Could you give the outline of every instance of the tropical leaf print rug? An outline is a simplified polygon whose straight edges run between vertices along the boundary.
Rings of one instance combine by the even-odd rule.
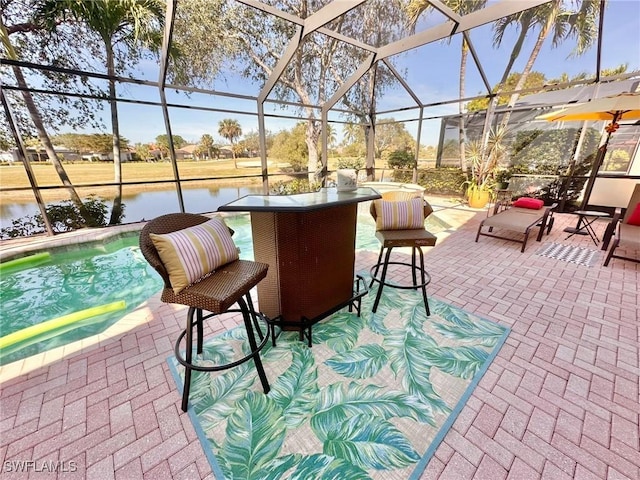
[[[338,479],[342,480],[419,478],[435,450],[508,335],[507,328],[463,311],[430,297],[431,316],[427,318],[421,295],[413,291],[386,289],[376,314],[370,313],[375,287],[363,301],[361,317],[343,310],[313,326],[313,348],[300,341],[296,332],[281,332],[275,348],[269,343],[261,353],[271,388],[269,394],[263,395],[252,361],[218,374],[193,372],[189,414],[217,479]],[[238,356],[246,343],[244,328],[240,327],[207,341],[200,362],[224,363]],[[181,395],[184,370],[172,357],[168,360]]]

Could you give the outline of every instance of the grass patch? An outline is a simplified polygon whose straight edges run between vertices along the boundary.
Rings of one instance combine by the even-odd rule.
[[[220,177],[225,184],[242,184],[259,183],[261,171],[259,159],[252,159],[249,167],[245,162],[249,159],[238,159],[239,167],[235,170],[233,160],[196,161],[178,162],[178,172],[181,180],[204,179],[183,184],[193,187],[207,187],[217,180],[210,180],[209,177]],[[99,196],[109,198],[115,196],[115,187],[110,186],[98,187],[82,187],[86,185],[114,182],[114,163],[98,162],[79,162],[64,164],[65,171],[81,197],[93,193]],[[17,163],[12,166],[0,166],[1,187],[0,200],[14,203],[31,202],[35,199],[31,190],[19,191],[8,191],[12,189],[30,187],[25,170],[21,164]],[[144,163],[140,162],[122,163],[122,182],[144,182],[173,181],[175,176],[170,162]],[[39,187],[61,187],[62,185],[53,165],[46,163],[31,163],[36,181]],[[173,189],[173,184],[163,183],[147,183],[144,185],[124,186],[126,192]],[[49,202],[67,199],[68,195],[64,188],[42,190],[44,201]],[[274,173],[286,174],[289,170],[287,164],[276,163],[272,162],[270,166]]]

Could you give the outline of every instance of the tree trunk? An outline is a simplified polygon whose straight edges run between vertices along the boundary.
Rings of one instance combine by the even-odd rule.
[[[114,59],[113,51],[110,40],[105,39],[105,43],[107,55],[107,70],[109,77],[109,89],[112,130],[112,142],[114,169],[114,181],[116,184],[116,194],[114,198],[109,225],[114,225],[121,222],[122,212],[122,171],[120,141],[118,115],[115,82],[114,78],[115,74]]]
[[[366,148],[366,173],[367,181],[375,181],[375,125],[369,125],[365,124],[364,131],[365,142]]]
[[[513,48],[507,65],[504,71],[497,90],[491,100],[486,113],[485,121],[482,140],[482,155],[484,160],[484,153],[487,147],[495,110],[498,105],[500,91],[502,91],[513,66],[521,51],[524,41],[529,30],[529,24],[523,24],[520,34]]]
[[[231,147],[232,157],[234,164],[234,168],[237,169],[237,161],[235,151],[235,147],[232,139],[230,139]]]
[[[317,126],[317,122],[314,118],[307,120],[306,137],[305,141],[306,141],[309,156],[308,161],[308,180],[310,184],[317,180],[322,180],[317,171],[318,162],[319,158],[318,143],[320,135],[320,130]]]
[[[465,144],[466,138],[464,111],[463,105],[459,101],[459,111],[460,115],[459,126],[459,136],[460,158],[460,167],[464,173],[467,171],[466,156],[466,148]],[[466,66],[468,54],[468,46],[466,40],[463,35],[460,67],[459,96],[460,99],[464,98],[465,94]]]
[[[518,91],[523,88],[536,60],[539,53],[544,42],[547,37],[551,26],[549,21],[540,32],[536,42],[525,67],[516,85],[515,90]],[[512,111],[512,110],[520,96],[519,92],[511,95],[511,96],[507,106],[507,110],[501,122],[501,126],[505,127],[508,125]]]
[[[71,201],[77,206],[82,216],[84,217],[85,209],[82,201],[76,191],[55,151],[50,139],[46,131],[43,123],[32,96],[28,89],[25,79],[19,67],[13,66],[12,68],[23,97],[25,104],[37,131],[38,137],[44,148],[61,181],[66,188],[70,196]]]

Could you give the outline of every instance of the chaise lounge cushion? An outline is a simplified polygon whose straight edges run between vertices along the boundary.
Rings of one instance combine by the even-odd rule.
[[[640,250],[640,225],[634,225],[627,223],[620,223],[618,232],[619,238],[619,245],[620,247],[632,250]]]
[[[222,219],[218,218],[214,218],[201,224],[166,234],[149,234],[159,255],[167,270],[173,291],[177,295],[185,288],[218,268],[239,258],[238,250],[232,239],[230,231]]]
[[[527,197],[521,197],[516,200],[513,205],[514,207],[531,209],[536,210],[541,209],[544,205],[543,200]]]
[[[638,203],[626,222],[627,224],[636,226],[640,226],[640,203]]]
[[[524,252],[528,239],[530,231],[534,228],[539,227],[536,241],[541,241],[544,230],[549,234],[553,225],[554,221],[552,214],[558,204],[554,204],[544,208],[537,209],[517,207],[513,206],[505,210],[499,211],[499,203],[496,207],[493,215],[481,221],[476,237],[476,243],[480,236],[487,236],[517,242],[522,244],[521,252]],[[500,234],[492,233],[494,228],[503,229],[510,232],[522,234],[522,238],[515,238],[511,235],[505,236],[501,232]],[[483,228],[488,230],[483,232]]]

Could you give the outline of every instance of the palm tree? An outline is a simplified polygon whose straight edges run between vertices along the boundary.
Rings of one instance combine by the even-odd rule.
[[[200,146],[206,151],[207,155],[207,159],[210,160],[212,159],[212,150],[214,146],[214,141],[213,137],[209,134],[203,134],[200,140]]]
[[[237,168],[237,164],[235,152],[235,141],[240,138],[242,134],[242,130],[238,121],[233,119],[224,119],[219,122],[219,127],[218,132],[222,137],[226,139],[231,143],[232,149],[232,154],[234,162],[234,168],[238,169]]]
[[[44,126],[44,123],[33,98],[21,69],[17,66],[12,66],[16,81],[19,87],[26,107],[35,126],[39,141],[39,143],[43,146],[49,160],[54,167],[60,179],[67,190],[70,196],[71,201],[77,206],[82,216],[86,219],[85,212],[86,210],[82,201],[77,193],[62,164],[56,153],[50,138]],[[5,53],[10,60],[19,60],[17,53],[9,39],[9,35],[5,26],[0,19],[0,40],[5,49]]]
[[[349,123],[344,125],[344,135],[343,142],[345,145],[350,144],[357,142],[363,141],[364,137],[364,128],[362,124],[356,123]]]
[[[118,44],[131,53],[136,54],[144,47],[156,49],[160,46],[166,5],[160,0],[96,0],[88,1],[66,0],[45,0],[40,7],[38,12],[52,30],[58,22],[70,20],[81,22],[101,37],[105,47],[107,68],[112,129],[112,143],[114,162],[114,178],[117,188],[109,224],[114,224],[120,221],[122,214],[122,171],[119,127],[115,80],[116,73],[115,50]]]
[[[444,0],[443,3],[457,13],[461,15],[466,15],[482,8],[486,5],[487,0]],[[409,16],[409,28],[414,32],[419,16],[426,10],[433,8],[426,0],[412,0],[407,7],[407,12]],[[466,36],[464,34],[462,38],[460,68],[459,79],[459,99],[465,98],[466,73],[466,69],[469,47]],[[467,167],[466,162],[466,146],[465,148],[466,135],[463,112],[464,108],[462,103],[459,101],[459,145],[460,165],[462,169],[466,171]]]
[[[540,27],[538,37],[523,71],[511,97],[507,105],[507,110],[501,122],[502,126],[506,127],[510,118],[511,110],[521,95],[517,92],[523,88],[545,40],[552,31],[553,33],[552,43],[554,47],[569,37],[576,37],[576,46],[571,54],[575,57],[582,54],[592,46],[597,36],[596,25],[596,18],[599,11],[600,0],[582,0],[580,7],[577,11],[571,12],[563,9],[561,0],[555,0],[530,10],[530,15],[526,16],[525,21],[530,22],[530,28]],[[497,22],[495,28],[495,38],[499,46],[506,29],[511,23],[520,23],[519,17],[525,12],[504,18]]]

